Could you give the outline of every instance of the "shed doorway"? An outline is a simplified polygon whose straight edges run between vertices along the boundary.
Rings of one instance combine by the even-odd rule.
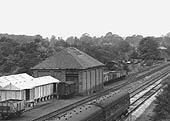
[[[75,89],[76,91],[77,94],[79,92],[79,88],[78,77],[78,73],[76,72],[67,72],[66,75],[66,81],[70,81],[75,82],[76,86],[75,88],[77,89]]]
[[[28,100],[30,99],[30,91],[31,90],[27,89],[25,91],[25,97],[26,95],[25,99]]]

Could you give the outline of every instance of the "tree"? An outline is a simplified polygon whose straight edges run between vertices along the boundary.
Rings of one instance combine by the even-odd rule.
[[[62,50],[64,48],[69,47],[69,44],[64,41],[65,40],[59,39],[61,40],[56,41],[54,45],[54,47],[53,47],[56,52]]]
[[[92,37],[87,33],[86,33],[82,34],[82,36],[80,38],[81,43],[82,41],[82,45],[84,45],[88,46],[93,44],[92,41]]]
[[[72,35],[70,38],[69,36],[66,40],[66,42],[70,45],[74,45],[75,43],[75,39]]]
[[[52,48],[57,40],[55,36],[53,34],[50,39],[50,45]]]
[[[26,73],[31,74],[31,68],[35,66],[37,64],[51,55],[52,53],[49,46],[49,42],[48,44],[47,41],[43,40],[35,39],[34,42],[26,43],[23,44],[18,47],[15,52],[16,58],[15,56],[16,62],[15,62],[17,65],[17,69],[16,67],[15,73]]]
[[[147,37],[145,38],[144,38],[140,41],[138,51],[139,49],[139,54],[142,59],[145,60],[155,60],[159,58],[160,57],[160,53],[158,49],[159,45],[157,41],[155,41],[153,37]]]
[[[130,52],[131,48],[130,44],[126,41],[120,41],[119,43],[115,45],[117,50],[119,54],[120,55],[118,55],[120,60],[128,60],[127,54]]]
[[[154,111],[156,114],[154,118],[159,121],[163,119],[170,119],[170,100],[169,102],[170,98],[170,81],[169,83],[170,78],[168,78],[166,82],[164,84],[164,88],[162,92],[156,97],[155,103],[156,105]]]
[[[118,35],[114,34],[111,33],[113,32],[109,32],[102,38],[100,39],[104,40],[101,42],[105,45],[106,44],[113,45],[113,46],[117,44],[121,41],[124,41],[124,39]]]
[[[137,47],[138,47],[139,43],[143,38],[143,36],[139,35],[132,35],[134,36],[129,36],[125,38],[125,42],[126,41],[132,45],[132,46]]]
[[[130,58],[133,59],[138,59],[138,52],[134,49],[132,53],[130,54]]]

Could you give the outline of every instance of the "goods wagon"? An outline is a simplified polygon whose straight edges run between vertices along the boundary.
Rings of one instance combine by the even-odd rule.
[[[2,119],[10,118],[13,117],[18,116],[16,117],[20,116],[25,109],[25,101],[21,100],[13,99],[8,99],[10,100],[2,101],[0,103],[0,112]]]
[[[98,99],[92,101],[82,106],[76,108],[66,113],[62,116],[54,120],[55,121],[110,121],[123,120],[123,119],[127,112],[130,104],[130,97],[129,93],[120,91],[116,91],[118,92],[112,92],[107,95],[103,96]]]
[[[130,94],[128,92],[120,91],[115,91],[117,92],[113,92],[105,96],[103,96],[100,98],[92,102],[92,104],[99,106],[103,109],[103,114],[105,121],[115,120],[120,119],[127,113],[130,103]]]
[[[105,120],[103,118],[103,112],[101,108],[97,106],[93,105],[82,105],[84,106],[80,106],[68,112],[64,115],[63,116],[56,119],[55,121],[101,121]]]
[[[113,83],[123,78],[125,78],[126,74],[126,71],[125,70],[122,70],[118,71],[107,71],[103,73],[104,77],[104,83],[105,85]]]
[[[75,86],[76,86],[74,82],[70,81],[66,81],[64,82],[60,82],[58,85],[58,92],[57,90],[59,98],[68,98],[72,97],[75,93]]]

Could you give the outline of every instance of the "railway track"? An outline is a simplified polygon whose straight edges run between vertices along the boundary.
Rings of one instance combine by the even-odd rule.
[[[75,103],[68,106],[65,107],[67,108],[63,108],[48,114],[44,116],[40,117],[36,119],[31,120],[34,121],[41,121],[49,118],[50,117],[54,117],[52,116],[57,115],[69,110],[74,108],[75,107],[76,107],[90,101],[99,97],[107,94],[108,92],[113,91],[119,89],[124,86],[129,84],[132,83],[138,79],[142,78],[147,74],[141,74],[141,76],[138,76],[138,78],[135,77],[140,73],[135,73],[137,74],[133,74],[126,80],[128,81],[125,81],[118,85],[113,87],[111,87],[100,92],[102,94],[95,94],[83,99],[83,101],[79,101]],[[166,64],[158,68],[160,69],[164,68],[166,66],[170,64]],[[148,72],[150,73],[154,73],[154,70],[150,69],[153,70]],[[27,111],[29,111],[33,110],[31,109],[29,110]]]
[[[127,88],[126,85],[128,85],[134,82],[141,82],[141,78],[142,79],[146,78],[144,79],[151,77],[153,73],[153,77],[154,75],[158,76],[158,73],[160,76],[159,72],[155,74],[155,72],[159,70],[160,71],[162,70],[160,69],[167,71],[167,69],[164,69],[165,67],[170,65],[170,64],[166,64],[162,66],[160,67],[162,68],[158,68],[156,67],[155,71],[153,67],[151,70],[150,69],[148,73],[144,72],[147,70],[143,71],[140,72],[142,73],[137,73],[133,74],[128,78],[124,81],[120,82],[117,82],[113,84],[110,86],[109,86],[108,90],[111,91],[113,91],[119,89],[123,87]],[[143,83],[146,83],[148,82],[145,82],[145,79]],[[140,74],[140,76],[137,75]],[[154,78],[156,78],[155,76]]]
[[[77,102],[65,107],[66,108],[63,108],[48,114],[38,118],[31,120],[34,121],[42,121],[50,118],[51,117],[55,116],[62,113],[74,108],[78,106],[88,102],[101,96],[105,95],[111,91],[114,91],[120,89],[121,87],[125,87],[124,86],[134,82],[135,81],[136,81],[141,78],[145,77],[145,76],[155,72],[155,71],[160,70],[168,65],[170,65],[170,64],[166,64],[160,67],[155,69],[156,70],[152,69],[154,70],[150,69],[152,70],[148,72],[150,73],[144,74],[142,74],[136,78],[136,77],[138,74],[139,73],[133,74],[125,81],[120,84],[113,87],[111,87],[102,91],[99,93],[95,94],[83,99],[83,100]]]
[[[152,78],[151,83],[144,87],[139,90],[136,89],[130,92],[130,98],[131,96],[130,103],[131,103],[130,106],[127,116],[128,117],[130,116],[137,110],[142,106],[143,106],[144,103],[150,99],[159,91],[160,91],[161,88],[162,90],[162,81],[167,78],[170,74],[170,70],[167,71],[167,72],[162,75],[157,77],[158,78]],[[136,120],[134,119],[133,119],[131,120]]]
[[[121,88],[121,87],[125,87],[124,86],[133,82],[137,80],[138,79],[139,79],[139,77],[136,79],[132,81],[129,81],[129,80],[125,83],[123,83],[119,85],[117,85],[117,86],[113,88],[113,87],[106,90],[102,92],[102,95],[100,93],[100,96],[99,95],[95,95],[91,96],[94,98],[88,98],[88,100],[84,100],[84,102],[80,101],[81,102],[77,102],[80,104],[75,103],[77,104],[72,106],[74,107],[71,107],[71,109],[75,107],[76,107],[85,103],[90,102],[90,101],[95,99],[99,97],[105,95],[112,91],[114,91]],[[49,119],[47,120],[62,116],[63,114],[64,116],[64,112],[67,112],[69,110],[70,110],[70,109],[66,109],[64,110],[66,111],[61,110],[61,112],[56,111],[56,114],[52,114],[52,115],[48,117],[50,118],[45,117],[46,119],[45,120]],[[149,82],[149,81],[145,83],[138,88],[140,88],[147,85],[147,86],[152,84],[154,82]],[[36,120],[38,119],[34,120],[35,121],[40,121],[41,120],[42,121],[42,119],[40,119]],[[143,74],[140,78],[143,78],[144,75]],[[130,76],[131,80],[133,78],[134,79],[133,75],[131,78]]]
[[[158,70],[162,69],[168,65],[170,65],[168,64],[170,63],[166,64],[160,67],[155,69],[155,70],[153,69],[146,74],[142,74],[140,77],[139,75],[136,79],[136,75],[130,77],[129,80],[125,81],[125,82],[113,87],[111,87],[108,89],[104,90],[101,92],[100,93],[89,96],[86,98],[70,105],[55,111],[41,117],[37,118],[31,121],[42,121],[53,118],[54,117],[56,117],[76,107],[91,101],[92,100],[93,100],[99,97],[107,94],[112,91],[114,91],[121,88],[121,87],[125,87],[124,86],[134,82],[135,81],[136,81],[145,77],[146,76],[147,76],[152,73],[153,73]]]
[[[134,88],[133,88],[130,86],[127,91],[129,91],[131,95],[131,98],[142,91],[146,89],[147,87],[152,85],[152,87],[154,83],[157,83],[157,80],[161,80],[170,73],[170,69],[166,70],[165,69],[163,73],[157,73],[154,75],[147,78],[147,80],[146,80],[140,83],[142,83],[142,86],[141,86]],[[125,90],[124,88],[123,90]]]
[[[162,80],[159,79],[161,79],[165,76],[167,76],[170,72],[170,70],[166,71],[167,70],[163,71],[163,74],[159,73],[159,75],[158,73],[156,77],[151,77],[147,79],[149,80],[145,82],[147,83],[144,83],[136,88],[132,89],[133,88],[128,88],[128,90],[131,94],[131,98],[141,92],[143,92],[144,89],[145,91],[148,87],[152,86],[151,87],[155,86],[153,85],[155,82],[156,85],[160,84]],[[64,113],[60,115],[58,115],[55,117],[48,119],[50,120],[54,120],[54,119],[65,115],[65,113]],[[158,80],[160,81],[157,81]]]

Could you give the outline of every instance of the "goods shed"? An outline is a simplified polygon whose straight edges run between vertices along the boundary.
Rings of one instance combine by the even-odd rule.
[[[84,95],[88,95],[92,93],[102,89],[103,87],[103,70],[104,64],[103,64],[85,53],[73,47],[69,47],[69,48],[64,49],[52,56],[43,61],[34,67],[32,69],[34,77],[38,77],[43,76],[50,75],[60,80],[61,81],[72,81],[76,83],[76,94]]]
[[[0,96],[1,94],[0,101],[2,101],[10,99],[15,99],[24,100],[28,102],[37,102],[49,99],[53,97],[55,95],[57,95],[57,85],[59,82],[60,81],[50,76],[46,76],[37,78],[30,78],[17,80],[17,78],[13,78],[13,79],[10,80],[11,76],[6,76],[3,78],[2,76],[0,79],[2,79],[1,83],[0,81],[0,86],[2,87],[0,90]],[[14,77],[16,76],[17,77],[19,75],[15,75]],[[13,80],[14,79],[16,80]]]

